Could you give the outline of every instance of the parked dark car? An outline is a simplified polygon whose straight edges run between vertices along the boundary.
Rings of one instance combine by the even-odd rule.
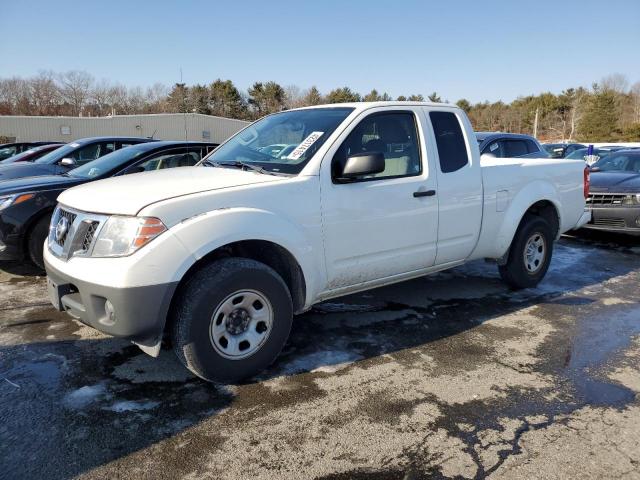
[[[34,146],[20,153],[0,161],[0,165],[7,165],[12,163],[23,162],[32,162],[52,151],[59,148],[64,144],[57,144],[49,144],[38,146]]]
[[[592,219],[590,223],[586,224],[585,228],[611,231],[635,235],[640,235],[640,149],[626,149],[614,152],[595,163],[591,169],[590,182],[590,190],[587,205],[592,209]]]
[[[19,142],[0,144],[0,161],[8,158],[23,152],[31,148],[31,147],[56,143],[62,145],[64,142],[40,141],[34,142]]]
[[[137,137],[96,137],[82,139],[71,142],[45,155],[33,162],[24,162],[5,165],[0,165],[0,181],[31,176],[50,175],[58,175],[85,164],[121,148],[154,140]]]
[[[553,143],[549,144],[543,144],[542,146],[549,154],[551,158],[565,158],[571,154],[575,151],[579,149],[587,148],[587,146],[579,143]]]
[[[612,153],[620,150],[627,149],[627,147],[613,146],[609,146],[605,147],[594,147],[592,150],[592,155],[598,157],[596,161],[604,158]],[[564,158],[571,159],[580,159],[584,160],[588,153],[588,148],[584,148],[575,150]]]
[[[549,155],[539,142],[533,137],[528,135],[497,132],[476,132],[476,137],[478,142],[481,155],[488,155],[499,158],[517,157],[526,158],[549,158]]]
[[[0,260],[27,258],[42,269],[43,244],[48,234],[51,214],[57,202],[57,198],[62,191],[77,185],[109,177],[154,170],[194,165],[218,145],[213,143],[199,142],[158,141],[147,143],[143,143],[118,150],[61,175],[57,175],[23,178],[0,182]]]

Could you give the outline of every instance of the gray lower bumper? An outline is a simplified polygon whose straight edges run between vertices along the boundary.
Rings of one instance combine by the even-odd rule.
[[[600,207],[592,209],[592,220],[582,227],[595,230],[603,230],[634,235],[640,235],[640,208],[636,207],[614,206],[616,207]]]
[[[65,311],[75,318],[100,331],[113,336],[128,339],[144,346],[155,346],[161,339],[172,296],[178,284],[174,283],[139,287],[121,288],[108,287],[74,279],[53,268],[45,262],[48,291],[51,302],[59,311]],[[112,316],[108,313],[106,305],[107,300],[112,306]]]

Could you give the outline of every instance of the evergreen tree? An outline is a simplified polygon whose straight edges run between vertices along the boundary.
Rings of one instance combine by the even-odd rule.
[[[303,101],[304,105],[310,106],[314,105],[318,105],[323,103],[323,99],[321,94],[319,90],[318,90],[316,86],[312,86],[304,96]]]
[[[247,110],[246,105],[242,96],[231,80],[226,80],[216,79],[209,87],[209,93],[211,114],[217,116],[233,118],[246,118],[247,114]]]
[[[358,93],[354,92],[348,87],[343,87],[332,90],[327,96],[326,99],[327,103],[338,103],[357,102],[361,101],[361,97]]]
[[[619,115],[619,107],[616,94],[613,90],[602,90],[598,86],[594,86],[595,93],[590,97],[583,115],[579,124],[579,138],[585,141],[595,142],[598,141],[610,141],[615,140],[616,128]]]

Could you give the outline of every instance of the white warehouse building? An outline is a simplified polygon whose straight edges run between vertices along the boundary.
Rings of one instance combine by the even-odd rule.
[[[69,142],[81,138],[103,136],[122,136],[151,137],[162,140],[179,140],[206,141],[220,143],[250,123],[245,121],[194,113],[178,114],[159,114],[119,115],[104,117],[58,117],[36,116],[0,116],[0,137],[8,141],[56,141]]]

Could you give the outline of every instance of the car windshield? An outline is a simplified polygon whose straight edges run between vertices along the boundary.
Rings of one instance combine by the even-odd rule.
[[[37,159],[34,163],[39,164],[53,164],[67,156],[78,148],[80,144],[73,142],[65,145]]]
[[[10,163],[22,161],[24,158],[28,157],[39,149],[35,148],[31,148],[31,149],[24,151],[23,152],[16,155],[11,156],[6,159],[6,163]]]
[[[583,148],[574,151],[565,158],[570,159],[583,159],[587,156],[588,150],[587,148]],[[593,148],[593,155],[597,156],[601,159],[609,155],[613,151],[608,150],[598,149]]]
[[[14,146],[10,147],[7,147],[0,149],[0,160],[2,160],[8,158],[16,154],[17,148]]]
[[[143,155],[149,149],[137,145],[124,148],[116,151],[69,171],[68,175],[73,177],[89,179],[93,179],[108,173],[118,170],[128,163]]]
[[[354,109],[339,106],[338,108],[316,108],[282,112],[268,116],[252,124],[221,146],[205,159],[205,164],[222,165],[227,164],[235,166],[246,163],[276,174],[298,174],[335,129]]]
[[[605,158],[601,159],[592,166],[602,172],[617,172],[636,173],[640,173],[640,153],[619,153],[613,152]]]

